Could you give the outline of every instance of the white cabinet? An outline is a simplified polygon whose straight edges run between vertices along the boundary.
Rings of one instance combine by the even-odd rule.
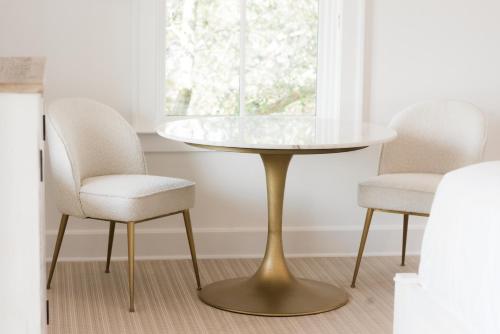
[[[0,58],[0,333],[25,334],[46,333],[46,306],[44,244],[44,231],[43,122],[43,110],[41,77],[43,76],[43,61],[26,58],[20,59]],[[41,64],[41,68],[32,68]]]

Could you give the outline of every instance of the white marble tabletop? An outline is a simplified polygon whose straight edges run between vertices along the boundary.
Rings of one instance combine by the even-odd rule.
[[[366,123],[338,122],[332,119],[309,116],[254,116],[240,117],[236,116],[230,117],[200,117],[166,122],[157,129],[157,133],[165,138],[190,144],[217,147],[248,149],[310,150],[324,150],[358,148],[387,142],[393,140],[397,135],[395,131],[390,128]]]

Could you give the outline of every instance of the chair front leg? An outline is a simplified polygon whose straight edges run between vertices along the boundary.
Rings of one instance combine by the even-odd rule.
[[[403,224],[403,231],[402,250],[402,255],[401,266],[405,266],[405,260],[406,250],[407,238],[409,219],[409,214],[404,213]]]
[[[69,217],[68,215],[63,214],[60,222],[58,234],[55,246],[50,268],[49,275],[47,283],[47,289],[50,289],[50,287],[54,272],[57,261],[62,243],[66,228]]]
[[[130,221],[127,225],[128,249],[128,276],[129,282],[129,312],[135,312],[134,301],[134,276],[135,254],[135,223]]]
[[[360,265],[364,250],[369,230],[374,210],[375,209],[369,208],[366,215],[364,227],[361,239],[358,253],[354,272],[351,285],[351,288],[354,288],[355,286],[356,281]]]
[[[201,286],[198,267],[194,240],[191,223],[190,214],[189,210],[188,209],[183,211],[183,215],[186,231],[187,236],[190,250],[195,276],[197,284],[197,289],[201,291]]]
[[[110,221],[109,234],[108,239],[107,258],[105,273],[109,273],[110,272],[109,270],[111,257],[113,244],[115,228],[116,223],[114,221]]]

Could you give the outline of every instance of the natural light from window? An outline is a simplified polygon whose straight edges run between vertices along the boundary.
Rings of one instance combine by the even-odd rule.
[[[316,108],[316,79],[318,40],[318,0],[166,0],[166,47],[165,114],[169,116],[212,115],[262,115],[281,114],[314,115]]]

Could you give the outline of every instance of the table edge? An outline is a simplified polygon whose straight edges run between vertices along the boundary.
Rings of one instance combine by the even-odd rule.
[[[298,148],[284,149],[260,148],[248,148],[238,147],[222,146],[203,144],[184,142],[186,144],[198,148],[216,151],[229,152],[241,153],[264,154],[284,154],[302,155],[313,154],[328,154],[350,152],[364,149],[369,146],[362,146],[342,148],[320,148],[302,149]]]

